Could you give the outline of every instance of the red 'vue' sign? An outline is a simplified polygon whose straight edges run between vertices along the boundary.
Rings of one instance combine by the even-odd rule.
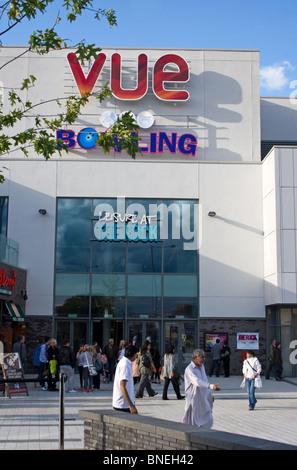
[[[154,65],[152,73],[152,86],[154,94],[161,100],[168,101],[185,101],[189,99],[189,93],[183,89],[165,89],[166,84],[185,84],[189,79],[190,74],[187,62],[181,56],[174,54],[166,54],[158,59]],[[137,80],[137,86],[133,89],[124,89],[121,85],[121,77],[122,59],[120,54],[114,53],[111,57],[110,86],[114,96],[121,100],[138,100],[146,95],[148,88],[148,56],[144,53],[139,55],[138,59]],[[99,53],[97,58],[94,62],[87,76],[86,77],[77,58],[75,53],[70,53],[67,57],[70,66],[75,80],[81,95],[82,96],[92,92],[106,61],[106,55],[103,53]],[[177,71],[170,71],[165,69],[169,64],[173,64]]]

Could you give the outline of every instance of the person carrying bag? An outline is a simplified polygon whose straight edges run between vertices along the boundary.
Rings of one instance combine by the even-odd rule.
[[[255,389],[258,389],[262,387],[262,381],[260,376],[261,370],[261,366],[259,360],[254,356],[254,352],[250,350],[246,354],[247,358],[244,362],[242,371],[244,376],[244,379],[241,385],[242,387],[247,386],[247,388],[249,399],[249,410],[254,410],[255,404],[256,406],[257,401],[255,397]]]
[[[170,382],[172,383],[177,399],[184,399],[184,396],[181,395],[180,390],[179,382],[180,376],[179,372],[175,364],[174,347],[173,345],[169,345],[167,352],[164,357],[164,365],[162,374],[165,382],[164,384],[163,391],[162,400],[168,400],[167,393]]]

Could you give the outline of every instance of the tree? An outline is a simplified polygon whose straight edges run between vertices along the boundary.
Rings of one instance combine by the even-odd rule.
[[[42,156],[47,160],[57,152],[61,154],[63,150],[67,150],[65,143],[56,139],[55,131],[65,125],[73,124],[90,98],[90,93],[83,96],[58,97],[51,101],[55,101],[61,109],[60,113],[52,119],[43,116],[37,109],[46,102],[34,102],[27,98],[23,98],[22,93],[37,85],[35,76],[31,75],[21,80],[19,89],[4,89],[8,92],[9,110],[4,112],[3,102],[0,106],[0,155],[4,155],[16,151],[22,151],[27,157],[29,148],[33,148],[35,153]],[[97,9],[93,8],[93,1],[85,0],[64,0],[62,8],[62,14],[58,14],[54,25],[44,30],[37,30],[31,34],[28,43],[28,47],[17,56],[0,66],[0,71],[5,67],[31,52],[41,55],[45,55],[52,51],[65,49],[69,47],[66,41],[61,38],[55,31],[57,25],[62,18],[70,23],[74,22],[87,11],[92,11],[94,21],[106,20],[111,27],[116,26],[117,22],[114,10]],[[17,27],[25,18],[30,21],[36,18],[38,14],[45,14],[47,9],[55,0],[29,0],[27,1],[8,1],[0,6],[0,38],[2,47],[2,39],[8,31]],[[97,143],[106,153],[114,148],[114,138],[116,134],[120,150],[125,150],[133,159],[139,150],[137,133],[138,127],[130,113],[125,113],[113,126],[100,135]],[[86,62],[96,58],[101,49],[93,44],[86,44],[83,40],[77,44],[75,53],[82,66]],[[30,115],[32,119],[32,111],[34,111],[34,125],[21,131],[17,131],[16,126]],[[107,83],[96,97],[100,103],[113,95]],[[0,183],[4,182],[4,177],[0,172]]]

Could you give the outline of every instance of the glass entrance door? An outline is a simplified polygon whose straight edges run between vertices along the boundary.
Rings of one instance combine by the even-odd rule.
[[[79,321],[61,320],[56,321],[56,336],[58,347],[62,345],[65,338],[69,338],[71,348],[73,349],[75,355],[79,349],[80,344],[86,344],[88,340],[88,321]]]
[[[137,346],[141,347],[145,340],[148,338],[152,344],[152,347],[160,351],[160,323],[156,321],[139,321],[135,320],[128,323],[128,336],[129,340],[132,340],[133,344],[137,345]]]
[[[188,366],[192,359],[192,352],[196,347],[197,327],[196,322],[186,321],[180,321],[182,322],[174,321],[165,322],[164,337],[164,352],[166,352],[169,344],[173,345],[175,349],[175,354],[177,358],[179,371],[183,373],[184,369]]]

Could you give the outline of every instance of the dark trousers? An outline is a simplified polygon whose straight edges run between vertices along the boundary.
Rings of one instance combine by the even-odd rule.
[[[215,360],[212,360],[212,363],[211,368],[209,374],[209,376],[213,376],[212,375],[215,369],[216,371],[216,376],[218,377],[220,373],[221,360],[219,359]]]
[[[178,379],[177,380],[173,378],[171,379],[167,377],[165,377],[164,380],[164,385],[162,399],[167,399],[167,393],[170,382],[172,383],[174,391],[175,391],[177,398],[179,398],[181,397],[179,384]]]
[[[45,385],[45,376],[43,374],[45,370],[49,367],[48,363],[42,363],[41,361],[40,366],[40,378],[41,376],[40,383],[39,381],[41,387],[44,387]]]
[[[224,373],[225,377],[229,377],[230,375],[230,360],[228,357],[227,359],[223,359],[223,363]]]
[[[147,391],[149,396],[153,396],[156,394],[155,393],[151,386],[150,381],[150,376],[147,374],[141,374],[141,376],[139,384],[136,391],[135,396],[137,398],[142,398],[143,396],[144,389],[146,388]]]

